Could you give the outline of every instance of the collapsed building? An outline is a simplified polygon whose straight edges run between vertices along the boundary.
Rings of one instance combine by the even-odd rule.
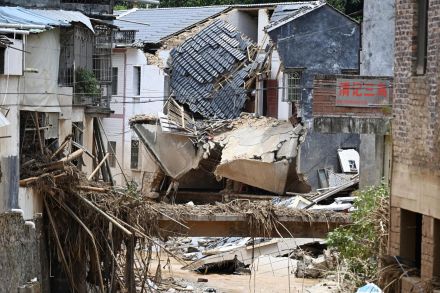
[[[143,118],[132,120],[132,126],[134,130],[166,175],[177,181],[192,170],[202,168],[208,177],[226,178],[278,194],[283,194],[287,191],[310,191],[296,173],[297,148],[305,132],[300,124],[294,126],[288,121],[282,121],[265,117],[257,118],[250,114],[239,116],[252,94],[250,90],[254,87],[256,76],[266,69],[268,63],[257,59],[257,46],[247,37],[232,25],[222,20],[217,20],[189,39],[172,51],[168,60],[169,66],[171,97],[166,108],[166,114],[160,113],[156,123],[153,118],[153,123],[142,125]],[[265,50],[268,56],[272,51],[269,44]],[[178,153],[171,155],[176,149],[180,149]],[[210,166],[204,168],[208,161]]]

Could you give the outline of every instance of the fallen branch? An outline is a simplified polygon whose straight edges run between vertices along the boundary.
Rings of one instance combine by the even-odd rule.
[[[132,233],[116,221],[112,218],[106,213],[97,207],[91,202],[83,197],[78,195],[78,198],[81,200],[93,209],[102,215],[108,220],[118,227],[120,229],[126,234],[129,236],[132,236]]]
[[[82,190],[95,192],[102,193],[108,192],[108,189],[99,187],[87,186],[80,186],[77,188]]]

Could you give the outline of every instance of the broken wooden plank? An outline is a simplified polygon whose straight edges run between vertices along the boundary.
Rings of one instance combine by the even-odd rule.
[[[81,149],[76,150],[76,151],[61,159],[60,161],[66,163],[70,162],[82,156],[82,155],[84,151]]]
[[[37,133],[38,141],[40,149],[42,155],[44,155],[44,149],[41,134],[39,125],[39,121],[38,112],[34,112],[35,118],[34,116],[35,122],[35,124]]]
[[[88,178],[88,180],[90,180],[94,177],[101,167],[106,161],[108,158],[110,154],[110,153],[107,152],[107,153],[102,160],[97,166],[95,169]]]
[[[70,140],[71,136],[69,136],[71,135],[67,136],[57,150],[52,154],[51,159],[52,159],[58,155],[65,147],[66,145]]]

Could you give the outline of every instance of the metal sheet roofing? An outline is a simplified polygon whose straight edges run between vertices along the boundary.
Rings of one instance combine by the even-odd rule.
[[[27,9],[20,7],[0,7],[0,28],[2,23],[5,24],[32,25],[40,25],[45,26],[49,28],[53,26],[70,26],[72,22],[81,22],[93,31],[93,28],[88,17],[79,12],[72,11],[56,10],[45,10]]]
[[[132,10],[122,14],[113,22],[123,30],[137,30],[135,39],[142,42],[155,43],[159,42],[161,39],[183,30],[188,27],[198,23],[206,19],[214,16],[222,12],[228,8],[228,6],[215,6],[211,7],[193,7],[187,8],[183,7],[175,8],[143,9]]]
[[[238,117],[248,96],[244,84],[258,67],[258,63],[248,60],[248,50],[255,46],[253,42],[242,34],[232,25],[222,20],[217,20],[194,36],[186,41],[171,52],[169,64],[171,73],[170,78],[170,85],[174,96],[179,103],[186,104],[192,112],[197,113],[207,118],[215,118],[226,119]]]
[[[40,10],[32,9],[31,11],[42,16],[45,16],[50,18],[61,22],[66,23],[78,22],[83,24],[87,27],[92,31],[94,32],[93,26],[90,20],[90,18],[80,12],[76,11],[54,10]]]

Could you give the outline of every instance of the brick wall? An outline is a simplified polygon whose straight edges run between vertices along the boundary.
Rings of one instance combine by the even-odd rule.
[[[390,116],[391,112],[390,110],[383,107],[354,107],[336,106],[336,97],[337,89],[336,78],[342,78],[347,79],[354,78],[359,79],[359,76],[347,75],[317,75],[314,80],[313,91],[313,117],[322,116],[345,116],[368,117],[381,117]],[[360,77],[363,79],[383,79],[383,77]]]
[[[417,43],[416,45],[417,11],[417,0],[397,0],[396,5],[396,29],[394,93],[393,112],[395,119],[393,123],[394,153],[394,162],[404,164],[408,166],[415,166],[432,171],[440,172],[440,127],[439,123],[440,101],[438,89],[440,61],[439,49],[440,45],[440,0],[430,0],[428,12],[428,46],[426,75],[420,76],[415,76],[416,57]]]

